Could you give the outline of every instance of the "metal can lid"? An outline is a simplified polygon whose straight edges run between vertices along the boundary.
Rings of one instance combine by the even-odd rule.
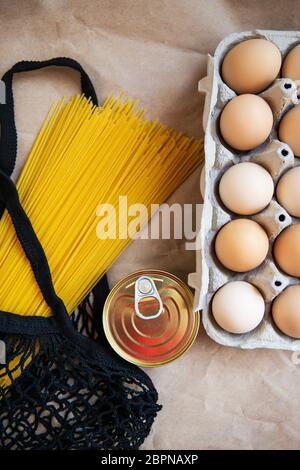
[[[113,349],[122,357],[132,363],[142,366],[159,366],[170,362],[182,355],[192,344],[197,334],[199,327],[199,314],[193,311],[193,297],[189,288],[179,279],[173,275],[166,272],[155,270],[148,270],[133,273],[119,282],[111,291],[105,303],[103,317],[103,322],[105,334]]]

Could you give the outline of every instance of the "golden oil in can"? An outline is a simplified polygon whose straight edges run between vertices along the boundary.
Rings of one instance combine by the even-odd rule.
[[[122,357],[128,361],[141,366],[159,366],[170,362],[182,355],[192,344],[197,334],[199,327],[199,314],[193,311],[193,299],[191,291],[182,281],[173,275],[166,272],[155,270],[148,270],[133,273],[122,280],[113,288],[108,297],[104,306],[103,323],[106,336],[114,350]]]

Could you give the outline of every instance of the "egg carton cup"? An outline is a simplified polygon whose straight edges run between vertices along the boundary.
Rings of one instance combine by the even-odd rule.
[[[270,242],[269,252],[263,264],[254,270],[246,273],[233,273],[222,266],[214,252],[214,239],[219,229],[230,220],[242,217],[232,213],[223,206],[218,195],[218,184],[222,175],[232,164],[247,161],[258,163],[269,171],[275,184],[286,170],[300,164],[300,159],[296,158],[288,145],[279,141],[277,135],[278,124],[284,113],[299,102],[297,95],[297,83],[289,79],[278,79],[265,91],[259,94],[269,103],[274,115],[274,126],[267,142],[250,152],[240,152],[229,149],[224,145],[218,129],[218,119],[226,103],[237,95],[224,83],[220,74],[221,64],[227,52],[236,44],[246,39],[255,38],[265,38],[273,42],[280,50],[283,56],[300,41],[300,32],[271,31],[257,30],[251,32],[235,33],[225,38],[217,47],[214,57],[208,55],[207,76],[199,81],[199,91],[206,94],[203,119],[205,134],[205,183],[204,202],[200,234],[200,251],[196,252],[196,273],[190,276],[189,282],[195,289],[195,310],[202,310],[202,319],[205,330],[212,339],[223,345],[250,349],[257,348],[267,348],[291,350],[300,350],[300,340],[293,339],[280,332],[272,320],[271,305],[274,298],[281,293],[283,289],[290,285],[300,283],[297,278],[286,275],[277,268],[272,253],[274,240],[282,230],[294,222],[299,223],[299,219],[291,217],[277,201],[274,195],[268,207],[258,214],[247,217],[259,223],[267,232]],[[211,312],[211,300],[214,294],[220,287],[228,282],[242,280],[252,283],[262,292],[266,305],[264,318],[256,329],[246,334],[232,334],[225,331],[216,323]]]

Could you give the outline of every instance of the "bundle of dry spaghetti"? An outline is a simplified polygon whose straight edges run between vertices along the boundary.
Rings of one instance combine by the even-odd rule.
[[[160,124],[146,119],[143,111],[138,111],[132,100],[109,98],[101,108],[96,107],[83,96],[76,96],[66,103],[62,100],[51,108],[33,146],[17,184],[21,202],[43,247],[48,260],[56,292],[65,303],[67,310],[71,313],[121,253],[130,241],[129,237],[100,239],[97,235],[97,225],[99,218],[97,211],[98,204],[108,204],[115,208],[117,220],[122,214],[119,205],[119,195],[126,196],[128,205],[139,203],[149,208],[152,203],[160,204],[191,174],[203,157],[202,142],[191,139]],[[42,296],[15,233],[9,214],[5,212],[0,222],[0,309],[18,314],[47,316],[51,313]]]

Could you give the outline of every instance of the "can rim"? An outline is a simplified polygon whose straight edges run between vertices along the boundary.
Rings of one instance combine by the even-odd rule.
[[[108,324],[108,317],[110,304],[113,297],[117,290],[123,285],[125,281],[133,277],[146,274],[150,275],[164,275],[176,281],[184,290],[191,301],[191,305],[193,305],[193,295],[188,285],[175,275],[166,271],[154,269],[147,269],[133,272],[119,281],[117,283],[111,290],[105,302],[103,309],[102,323],[107,340],[114,351],[121,357],[127,361],[138,366],[150,368],[164,365],[172,362],[183,355],[193,344],[197,336],[200,326],[200,310],[192,311],[195,317],[194,320],[194,325],[192,333],[189,339],[183,348],[178,351],[175,355],[167,359],[160,361],[150,363],[134,358],[127,353],[114,341],[110,341],[109,338],[111,334]]]

